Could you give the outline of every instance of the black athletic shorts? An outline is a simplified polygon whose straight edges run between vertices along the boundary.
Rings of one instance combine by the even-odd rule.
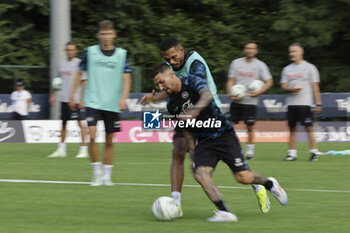
[[[68,120],[82,120],[81,113],[80,109],[78,107],[78,103],[76,106],[76,110],[74,111],[70,108],[69,103],[65,102],[61,102],[61,121],[62,119],[65,123]]]
[[[255,124],[256,116],[256,106],[254,105],[250,105],[240,104],[235,102],[231,102],[230,109],[230,115],[229,120],[234,123],[238,124],[240,122],[238,121],[244,120],[245,124],[249,126],[253,125]]]
[[[86,106],[86,120],[88,124],[88,126],[96,126],[99,120],[103,120],[104,121],[105,129],[106,133],[120,132],[120,118],[119,113],[108,111],[90,108]]]
[[[183,129],[177,126],[176,126],[174,130],[173,139],[173,141],[178,138],[182,138],[184,137],[183,133]]]
[[[311,110],[311,106],[293,105],[289,106],[288,107],[287,116],[288,122],[288,126],[291,127],[295,127],[297,122],[299,121],[304,126],[312,126],[312,122],[313,114]]]
[[[243,151],[241,147],[238,139],[234,131],[232,130],[225,133],[219,137],[212,140],[208,140],[198,144],[195,150],[194,161],[194,169],[203,166],[215,168],[220,160],[224,161],[229,167],[235,173],[249,169],[248,164],[245,160],[243,155]]]

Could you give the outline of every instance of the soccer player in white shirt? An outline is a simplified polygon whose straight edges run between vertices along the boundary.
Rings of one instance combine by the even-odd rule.
[[[30,93],[24,89],[24,85],[23,82],[17,82],[16,84],[16,88],[17,90],[11,93],[12,106],[13,110],[12,117],[13,120],[23,120],[27,118],[29,110],[29,106],[32,100],[32,97]]]
[[[67,120],[77,120],[79,126],[81,131],[81,138],[82,142],[78,154],[74,157],[79,158],[88,158],[88,151],[86,142],[85,138],[86,130],[84,126],[81,121],[81,115],[80,110],[84,107],[80,103],[80,89],[76,93],[76,104],[77,106],[76,111],[72,111],[69,106],[69,99],[70,95],[73,85],[75,76],[79,68],[80,59],[76,57],[77,49],[76,45],[72,42],[68,42],[65,49],[67,57],[68,58],[61,62],[59,68],[60,77],[62,78],[62,85],[60,90],[58,94],[58,99],[61,103],[61,115],[62,125],[61,136],[61,140],[56,151],[52,153],[49,157],[66,157],[66,146],[65,142],[66,136],[66,130]],[[53,90],[50,95],[49,101],[52,106],[55,102],[55,91]]]
[[[227,86],[227,94],[232,101],[233,101],[230,106],[230,120],[232,125],[239,123],[240,120],[244,120],[247,127],[248,135],[248,143],[247,141],[245,156],[248,161],[254,158],[254,151],[255,147],[254,142],[254,136],[253,127],[255,123],[256,115],[256,109],[258,102],[258,96],[262,94],[272,87],[273,83],[273,79],[267,66],[264,62],[256,58],[258,51],[258,44],[254,41],[249,41],[244,46],[244,51],[245,57],[239,58],[232,61],[229,68]],[[242,98],[235,97],[231,95],[230,91],[233,85],[244,85],[248,91],[244,97]],[[251,91],[249,92],[249,85],[255,80],[262,80],[265,84],[261,90],[255,92]]]
[[[303,56],[304,50],[302,46],[298,43],[294,43],[289,46],[289,55],[292,63],[285,67],[282,72],[281,83],[281,88],[289,93],[287,100],[288,111],[287,114],[288,124],[290,131],[290,135],[288,155],[285,159],[287,161],[294,161],[297,159],[296,140],[296,124],[299,120],[306,129],[308,133],[310,146],[310,155],[311,153],[310,161],[317,161],[318,155],[317,143],[315,137],[312,125],[312,115],[311,107],[316,103],[315,113],[318,114],[322,112],[322,102],[319,87],[320,78],[319,77],[319,73],[316,66],[304,60]]]

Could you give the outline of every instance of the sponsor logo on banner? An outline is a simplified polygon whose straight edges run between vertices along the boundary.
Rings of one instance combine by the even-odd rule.
[[[350,112],[350,97],[349,97],[345,99],[337,99],[335,100],[337,104],[337,107],[339,111],[343,111]]]
[[[23,130],[21,121],[0,121],[0,142],[25,142],[23,134]]]
[[[13,128],[12,127],[8,127],[8,122],[1,122],[0,120],[0,142],[4,141],[14,136],[16,132],[17,131]]]

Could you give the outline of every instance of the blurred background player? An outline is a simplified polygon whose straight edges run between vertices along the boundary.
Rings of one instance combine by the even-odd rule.
[[[127,51],[121,48],[115,46],[114,41],[117,36],[113,22],[109,20],[104,20],[98,23],[98,28],[97,37],[99,40],[99,45],[89,46],[82,55],[81,62],[79,67],[80,69],[77,73],[72,91],[70,95],[70,104],[71,108],[75,109],[75,99],[74,94],[80,82],[83,71],[87,71],[87,85],[85,93],[84,102],[86,110],[86,119],[88,124],[90,139],[89,149],[92,163],[93,175],[91,186],[112,185],[111,176],[113,165],[113,134],[120,131],[120,118],[119,113],[127,108],[126,101],[131,88],[131,75],[132,71],[127,56]],[[99,159],[98,146],[95,141],[96,135],[96,127],[98,120],[103,120],[106,134],[105,139],[104,164],[102,170],[102,164]]]
[[[29,110],[30,103],[32,102],[32,96],[26,89],[25,91],[24,83],[20,81],[16,83],[16,91],[11,92],[12,110],[13,110],[12,115],[12,119],[15,120],[24,120],[28,118]]]
[[[296,140],[296,124],[299,120],[306,129],[309,137],[310,149],[310,161],[318,161],[318,153],[317,144],[312,125],[312,119],[313,115],[311,109],[312,105],[316,104],[315,113],[318,114],[322,112],[322,103],[319,86],[320,79],[318,70],[317,70],[316,66],[304,60],[303,56],[304,50],[302,46],[298,43],[294,43],[289,46],[289,55],[292,63],[285,67],[282,72],[281,83],[281,88],[285,91],[289,92],[287,99],[288,112],[287,113],[288,124],[290,131],[290,135],[288,155],[285,159],[287,161],[294,161],[297,159]]]
[[[258,103],[258,96],[262,94],[272,87],[273,83],[273,79],[267,66],[264,62],[255,57],[258,53],[258,46],[256,42],[250,41],[244,45],[244,50],[245,57],[239,58],[232,61],[229,68],[227,86],[227,94],[231,100],[233,100],[230,106],[230,117],[229,119],[233,125],[238,124],[240,120],[244,120],[247,128],[248,136],[248,140],[246,147],[245,156],[248,161],[254,158],[254,152],[255,148],[253,126],[255,124],[256,114],[256,110]],[[249,85],[255,80],[262,80],[265,84],[261,90],[247,92],[243,98],[234,97],[229,93],[233,85],[244,85],[248,91],[249,89]]]
[[[203,79],[208,83],[209,89],[218,108],[221,109],[221,102],[217,94],[217,89],[209,68],[205,61],[196,51],[192,51],[185,53],[183,48],[177,39],[173,37],[168,37],[163,39],[160,46],[162,56],[171,67],[176,75],[180,78],[185,77],[199,77]],[[186,153],[188,150],[186,141],[181,130],[178,126],[175,130],[173,138],[173,149],[171,169],[172,198],[174,199],[177,205],[181,205],[181,193],[184,176],[184,161]],[[260,185],[254,185],[253,188],[257,196],[260,209],[266,214],[269,210],[269,206],[265,205],[266,191],[264,187]],[[141,99],[141,103],[151,103],[167,99],[169,93],[163,92],[157,96],[153,90],[153,93],[146,95]]]
[[[47,157],[66,157],[66,145],[65,141],[66,137],[66,128],[68,120],[77,120],[78,125],[81,131],[81,145],[78,153],[75,158],[88,158],[88,151],[86,141],[85,139],[86,131],[85,127],[82,123],[81,110],[83,107],[80,102],[81,98],[81,91],[79,87],[75,94],[75,100],[76,108],[73,112],[69,105],[69,99],[71,91],[73,86],[74,80],[76,74],[79,69],[80,59],[76,57],[77,49],[76,45],[72,42],[68,42],[66,45],[65,50],[67,58],[60,63],[59,68],[59,74],[62,80],[61,88],[58,94],[58,99],[61,105],[61,118],[62,122],[61,137],[61,141],[58,145],[57,150]],[[55,90],[51,90],[49,101],[51,106],[55,104]]]
[[[237,218],[227,207],[220,192],[212,179],[212,174],[218,162],[222,160],[228,165],[237,181],[243,184],[257,184],[264,185],[277,199],[283,205],[288,204],[288,195],[280,186],[276,179],[271,177],[267,179],[256,172],[252,172],[244,158],[238,138],[232,126],[218,107],[213,99],[206,80],[194,75],[180,79],[175,74],[169,66],[165,63],[161,63],[156,66],[154,70],[154,83],[162,90],[169,94],[167,105],[168,112],[173,115],[178,115],[181,120],[185,121],[195,119],[197,127],[189,127],[182,130],[188,144],[190,154],[193,159],[193,165],[194,177],[201,186],[209,198],[215,205],[218,209],[213,217],[207,221],[220,222],[237,221]],[[215,127],[199,127],[198,121],[204,122],[210,120],[215,120]],[[199,141],[195,147],[195,140]],[[265,198],[266,205],[269,200]]]

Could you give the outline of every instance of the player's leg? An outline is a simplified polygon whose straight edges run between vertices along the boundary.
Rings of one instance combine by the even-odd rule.
[[[195,151],[194,158],[194,177],[201,186],[208,197],[218,209],[213,217],[209,218],[208,221],[216,222],[233,221],[238,221],[238,219],[227,207],[224,201],[221,193],[215,184],[212,178],[212,174],[219,160],[219,159],[215,154],[215,141],[206,141],[208,142],[198,144]],[[214,146],[214,152],[212,149]]]
[[[256,117],[256,106],[254,105],[243,105],[243,119],[245,119],[245,123],[247,127],[248,139],[246,146],[245,158],[248,160],[250,160],[254,159],[255,144],[254,143],[254,135],[253,128],[255,123]]]
[[[81,113],[79,109],[80,108],[76,108],[78,109],[78,118],[77,123],[80,129],[81,135],[81,145],[78,154],[74,157],[77,158],[88,158],[88,151],[85,136],[86,138],[86,129],[84,124],[82,123],[81,118]]]
[[[313,124],[312,119],[313,115],[311,110],[311,106],[301,106],[300,111],[302,125],[305,126],[306,130],[308,134],[310,149],[310,157],[309,161],[317,161],[319,152],[317,147],[317,143],[315,135],[313,128]]]
[[[186,155],[187,149],[187,144],[184,137],[183,136],[182,130],[180,128],[176,128],[174,132],[173,143],[172,157],[171,170],[170,168],[171,183],[172,197],[177,205],[181,206],[181,196],[182,186],[184,178],[184,160]]]
[[[93,173],[93,177],[90,185],[93,186],[99,186],[103,184],[102,179],[102,164],[99,160],[99,156],[98,145],[96,142],[96,140],[97,124],[98,120],[102,119],[102,115],[101,111],[96,109],[90,108],[86,108],[86,119],[88,124],[89,136],[90,140],[89,147],[89,151]]]
[[[296,140],[296,124],[298,120],[299,117],[298,106],[288,106],[287,116],[289,129],[290,136],[289,137],[289,147],[287,155],[284,160],[287,161],[294,161],[297,159]]]
[[[113,186],[113,184],[111,178],[113,167],[113,160],[114,152],[113,141],[113,137],[115,132],[120,132],[120,120],[119,113],[112,112],[108,111],[103,111],[104,113],[104,121],[106,133],[105,142],[105,152],[104,156],[103,175],[103,184],[107,186]]]
[[[258,173],[257,172],[253,172],[249,170],[242,170],[244,171],[234,172],[234,175],[237,181],[243,184],[258,184],[262,185],[274,195],[279,202],[283,205],[287,205],[288,201],[288,196],[287,194],[279,184],[277,180],[276,179],[272,177],[266,178]],[[268,205],[270,205],[269,202]]]
[[[248,164],[245,160],[243,155],[243,151],[235,133],[232,131],[221,136],[216,146],[218,152],[222,155],[221,158],[230,168],[234,173],[241,171],[250,170]],[[260,184],[250,183],[255,194],[257,198],[258,204],[261,212],[266,213],[270,210],[270,202],[268,197],[264,186]]]
[[[61,118],[62,122],[61,129],[61,139],[60,143],[58,143],[56,151],[55,151],[47,157],[53,158],[54,157],[65,157],[66,155],[66,146],[65,142],[66,136],[66,130],[67,120],[69,120],[69,108],[68,103],[61,102]]]

